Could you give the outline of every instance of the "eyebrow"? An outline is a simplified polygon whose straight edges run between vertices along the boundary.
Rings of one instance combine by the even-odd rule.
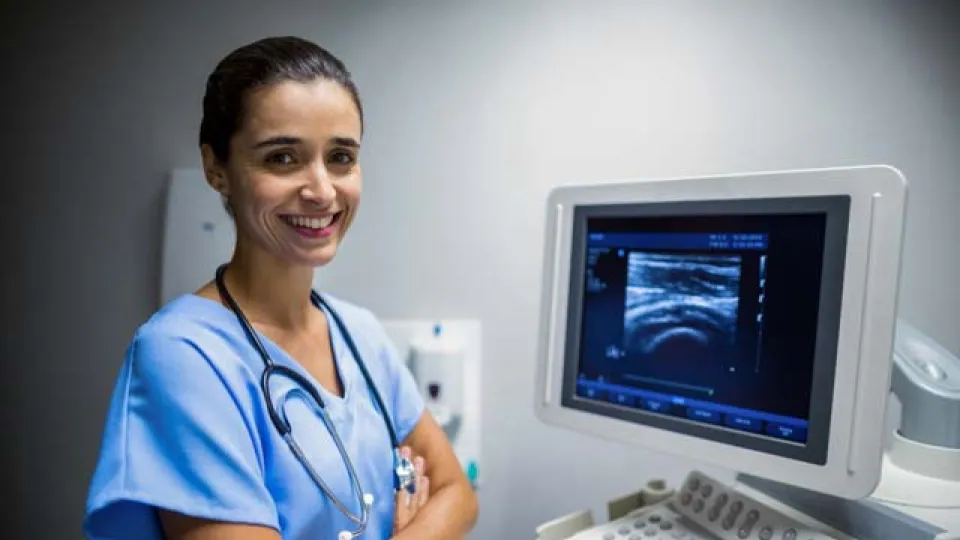
[[[270,146],[293,145],[301,144],[304,141],[300,138],[291,136],[275,136],[259,142],[255,145],[255,148],[261,148]],[[360,145],[358,141],[351,137],[334,137],[333,141],[336,145],[354,148],[359,148]]]
[[[358,141],[351,137],[334,137],[333,141],[336,145],[349,147],[354,148],[359,148],[360,144]]]
[[[269,146],[292,145],[300,144],[302,141],[300,138],[288,136],[276,136],[261,141],[256,144],[254,148],[261,148]]]

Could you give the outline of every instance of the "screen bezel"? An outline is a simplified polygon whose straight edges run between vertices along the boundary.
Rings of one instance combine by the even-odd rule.
[[[563,385],[560,397],[562,406],[703,439],[818,465],[826,464],[830,430],[837,356],[841,301],[843,290],[851,199],[848,195],[785,197],[671,202],[577,205],[573,209],[569,267],[570,271],[566,321],[567,332],[563,352]],[[622,219],[660,217],[674,218],[724,216],[779,216],[791,214],[821,214],[825,216],[816,337],[806,443],[801,443],[740,431],[720,425],[708,424],[579,397],[575,393],[581,357],[579,348],[584,314],[582,309],[585,285],[587,225],[590,218],[615,218]]]

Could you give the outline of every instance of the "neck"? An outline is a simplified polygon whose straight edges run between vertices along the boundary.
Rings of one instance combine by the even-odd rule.
[[[310,267],[292,265],[278,260],[270,255],[254,249],[248,249],[243,242],[238,241],[235,251],[224,273],[224,282],[228,291],[252,324],[258,324],[291,331],[307,328],[313,308],[310,298],[313,280],[313,271]]]

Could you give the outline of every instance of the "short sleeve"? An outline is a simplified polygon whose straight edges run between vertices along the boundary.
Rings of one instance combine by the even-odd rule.
[[[278,528],[277,510],[265,485],[261,458],[250,413],[243,410],[230,383],[195,343],[155,331],[138,333],[130,347],[111,402],[99,460],[91,484],[84,527],[87,537],[93,539],[162,538],[154,509],[161,508],[187,515],[219,521],[248,523]]]
[[[391,382],[392,394],[392,411],[394,427],[397,434],[398,442],[405,440],[417,425],[425,409],[425,403],[410,369],[400,356],[395,345],[388,335],[382,324],[374,315],[370,313],[377,335],[381,360],[386,367],[387,374]]]

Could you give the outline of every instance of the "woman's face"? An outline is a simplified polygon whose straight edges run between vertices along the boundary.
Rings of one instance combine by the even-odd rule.
[[[358,157],[362,130],[359,112],[349,92],[336,82],[320,79],[313,82],[283,82],[256,90],[248,96],[244,121],[231,141],[229,161],[225,166],[216,163],[208,148],[202,149],[208,178],[215,189],[228,198],[236,222],[239,240],[284,262],[314,267],[326,264],[335,256],[338,245],[352,221],[359,204],[362,178]]]

